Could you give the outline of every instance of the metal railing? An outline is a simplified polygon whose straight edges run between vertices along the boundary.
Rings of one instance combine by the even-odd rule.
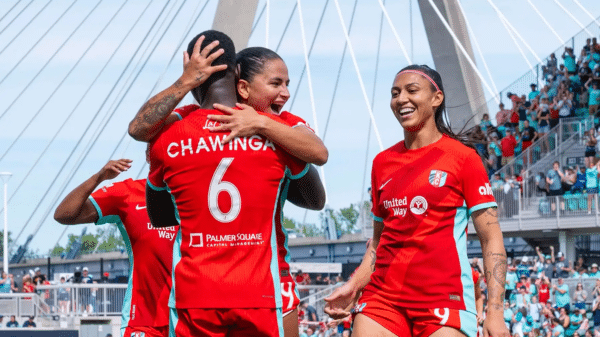
[[[42,297],[35,293],[0,293],[0,315],[8,317],[13,315],[17,317],[42,316],[50,316],[50,309],[46,304]]]
[[[106,316],[121,315],[122,306],[128,284],[66,284],[54,285],[38,286],[37,290],[44,299],[45,305],[50,308],[50,312],[54,314],[77,316]]]

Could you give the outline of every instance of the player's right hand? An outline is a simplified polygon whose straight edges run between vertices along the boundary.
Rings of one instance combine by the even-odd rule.
[[[324,299],[327,303],[324,309],[325,313],[334,319],[341,319],[350,315],[351,314],[351,310],[355,305],[358,298],[357,297],[358,292],[355,288],[350,282],[346,282],[345,284],[335,290],[331,295]]]
[[[110,160],[98,173],[99,177],[101,181],[112,179],[116,177],[121,173],[128,170],[131,166],[132,160],[128,159],[121,159],[117,160]]]
[[[180,79],[183,83],[191,88],[194,88],[202,84],[214,73],[227,69],[227,65],[220,65],[212,66],[213,61],[224,53],[224,49],[220,49],[211,54],[210,54],[213,49],[218,46],[219,42],[218,40],[213,41],[201,50],[200,49],[205,37],[201,36],[196,43],[191,56],[185,50],[183,59],[184,69],[183,74]]]

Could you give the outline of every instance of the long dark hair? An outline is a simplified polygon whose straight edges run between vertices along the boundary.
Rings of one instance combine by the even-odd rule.
[[[447,136],[460,142],[466,146],[475,149],[473,144],[465,133],[461,132],[457,134],[453,132],[444,114],[446,107],[446,97],[443,86],[442,79],[439,73],[435,70],[426,65],[415,65],[417,64],[407,66],[400,70],[398,73],[408,70],[412,70],[421,72],[428,76],[435,84],[430,83],[431,90],[435,92],[439,89],[444,95],[442,102],[435,111],[434,116],[435,124],[438,131]]]

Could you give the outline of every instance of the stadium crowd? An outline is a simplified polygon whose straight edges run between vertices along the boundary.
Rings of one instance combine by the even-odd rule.
[[[528,256],[512,259],[507,269],[504,317],[505,322],[513,336],[568,336],[600,336],[600,274],[597,263],[588,264],[583,257],[579,257],[575,262],[567,260],[562,252],[555,252],[551,246],[549,254],[544,255],[538,246],[536,248],[536,256]],[[584,290],[584,283],[586,279],[596,280],[592,291]],[[481,277],[480,284],[485,304],[486,291],[485,277]],[[471,264],[474,269],[481,272],[481,266],[478,259],[472,259]],[[577,286],[571,287],[567,285],[575,282]],[[569,279],[579,280],[573,282]]]
[[[507,93],[511,106],[506,108],[503,103],[499,103],[499,110],[495,115],[495,126],[488,114],[484,114],[479,124],[474,127],[469,134],[478,151],[485,161],[490,177],[497,171],[527,149],[537,140],[541,139],[564,118],[587,118],[588,116],[599,117],[600,93],[600,45],[595,38],[588,40],[577,58],[572,48],[566,47],[561,57],[563,61],[560,65],[555,54],[551,54],[542,68],[543,84],[539,87],[535,82],[530,85],[531,91],[527,93]],[[588,157],[595,157],[596,131],[592,129],[585,132],[587,145],[586,152],[586,167],[589,167]],[[551,139],[544,138],[539,147],[525,159],[532,161],[532,155],[538,156],[550,150]],[[520,172],[510,172],[515,175]]]

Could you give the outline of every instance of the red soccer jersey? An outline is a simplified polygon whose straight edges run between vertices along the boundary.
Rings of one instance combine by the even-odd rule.
[[[473,211],[496,206],[489,182],[482,161],[475,151],[444,135],[439,141],[417,150],[406,150],[403,141],[378,154],[374,160],[372,170],[373,215],[376,221],[383,222],[384,227],[377,250],[376,266],[370,282],[364,290],[364,294],[378,296],[394,305],[407,308],[446,308],[476,312],[471,268],[466,254],[467,226],[468,217]]]
[[[134,180],[128,179],[124,181],[110,184],[94,192],[89,198],[95,207],[99,217],[96,225],[111,223],[116,224],[125,242],[129,258],[129,281],[123,305],[122,313],[123,317],[122,328],[131,327],[160,327],[169,325],[169,313],[167,305],[170,291],[173,246],[177,228],[156,228],[152,227],[146,211],[145,191],[146,179]]]
[[[544,304],[548,302],[550,296],[549,292],[549,288],[547,284],[543,283],[539,286],[538,292],[539,294],[539,302]]]
[[[205,118],[209,114],[222,114],[218,111],[198,109],[182,120],[165,128],[152,144],[150,152],[151,161],[148,187],[159,190],[168,189],[172,196],[181,226],[176,241],[174,251],[174,276],[173,289],[169,305],[178,309],[193,308],[272,308],[281,306],[281,290],[277,256],[276,228],[281,227],[280,216],[286,194],[284,183],[286,178],[295,179],[302,177],[307,171],[308,166],[292,157],[268,140],[258,135],[236,139],[222,146],[220,142],[228,134],[221,132],[212,132],[206,129],[219,124]],[[263,114],[281,122],[279,117]]]

